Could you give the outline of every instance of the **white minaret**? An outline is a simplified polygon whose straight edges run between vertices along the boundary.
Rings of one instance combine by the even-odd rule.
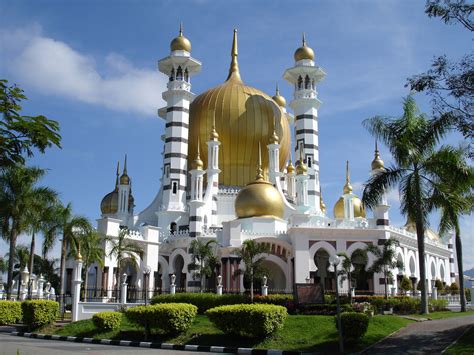
[[[215,121],[214,119],[209,141],[207,142],[208,148],[208,165],[206,170],[207,178],[206,199],[212,199],[211,206],[211,213],[208,218],[209,226],[217,225],[217,197],[219,186],[219,175],[220,171],[218,161],[219,163],[219,147],[220,145],[219,136],[215,129]]]
[[[198,139],[197,154],[196,158],[193,163],[192,170],[190,170],[191,180],[191,198],[189,202],[190,209],[189,226],[189,233],[191,237],[197,237],[201,235],[203,223],[203,206],[206,204],[203,200],[203,181],[205,172],[203,169],[203,163],[200,157],[199,138]]]
[[[295,66],[285,71],[283,78],[295,86],[294,98],[290,105],[294,112],[295,118],[295,155],[302,151],[308,170],[308,202],[311,209],[316,212],[320,210],[320,192],[319,169],[318,123],[318,109],[321,103],[317,98],[316,84],[324,78],[326,74],[319,66],[315,65],[313,50],[307,46],[304,34],[302,47],[298,48],[294,54]]]
[[[295,168],[293,165],[291,159],[287,167],[287,172],[286,176],[287,180],[287,192],[289,199],[293,202],[295,202],[296,192],[295,172]]]
[[[282,175],[279,170],[279,148],[280,150],[279,138],[276,133],[276,123],[274,119],[274,127],[272,136],[270,138],[269,143],[267,146],[268,150],[269,162],[269,168],[268,172],[269,176],[269,181],[276,186],[281,184],[280,178]]]
[[[171,54],[158,62],[159,71],[167,75],[169,79],[167,86],[168,90],[163,93],[163,98],[167,104],[165,108],[159,110],[159,114],[166,122],[163,174],[162,184],[163,188],[162,203],[162,209],[168,212],[184,212],[186,208],[186,190],[188,169],[187,164],[188,145],[189,111],[190,104],[195,96],[191,91],[190,77],[200,72],[201,63],[190,56],[191,44],[183,35],[181,26],[179,34],[171,43]]]
[[[354,198],[353,189],[350,183],[350,178],[349,161],[346,161],[346,180],[345,184],[343,188],[343,195],[342,197],[344,201],[344,218],[345,220],[354,221],[354,203],[353,196]]]
[[[298,212],[303,213],[307,212],[312,208],[309,204],[308,183],[310,177],[307,173],[308,169],[304,162],[301,152],[300,159],[297,164],[296,169],[297,174],[296,177],[296,208]]]
[[[130,216],[130,205],[129,200],[131,196],[131,180],[128,175],[127,168],[127,155],[125,155],[124,166],[122,174],[119,179],[118,192],[118,202],[117,217],[123,221],[128,225],[128,219]]]
[[[373,213],[376,226],[389,226],[389,207],[387,199],[387,195],[385,191],[381,197],[380,201],[374,209]],[[374,159],[371,164],[371,175],[374,176],[379,173],[385,170],[384,163],[379,154],[378,146],[376,140],[375,147],[375,154]]]

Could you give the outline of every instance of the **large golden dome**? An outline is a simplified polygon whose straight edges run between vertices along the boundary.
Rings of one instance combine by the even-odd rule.
[[[283,218],[284,214],[284,204],[281,196],[278,190],[269,182],[264,180],[263,176],[263,172],[261,168],[261,156],[259,153],[259,161],[256,179],[240,190],[235,201],[235,211],[238,218],[260,217],[267,216]]]
[[[102,200],[100,206],[102,215],[103,214],[114,214],[117,212],[118,208],[118,197],[119,169],[119,163],[117,163],[116,180],[115,185],[115,189],[111,192],[104,196]]]
[[[232,49],[232,60],[228,78],[224,83],[203,93],[195,98],[190,107],[188,166],[192,166],[192,161],[196,156],[198,143],[200,144],[201,158],[205,166],[207,166],[207,143],[214,119],[221,144],[219,154],[219,167],[221,171],[219,175],[219,184],[231,186],[244,186],[254,179],[255,165],[258,154],[258,143],[267,144],[273,133],[276,122],[275,132],[280,139],[280,169],[284,169],[290,150],[290,131],[288,119],[282,109],[271,97],[259,90],[244,84],[240,77],[237,60],[237,34],[234,30],[234,39]],[[264,148],[263,161],[263,167],[267,171],[268,161],[268,153]]]

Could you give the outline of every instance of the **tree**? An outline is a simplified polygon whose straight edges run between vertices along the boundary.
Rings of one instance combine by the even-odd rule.
[[[270,254],[270,245],[263,243],[258,243],[250,239],[243,242],[241,248],[237,251],[237,255],[241,258],[245,265],[245,269],[243,272],[239,269],[235,271],[235,275],[240,275],[243,273],[244,277],[250,281],[250,290],[251,302],[253,302],[254,294],[254,281],[263,277],[266,270],[263,265],[265,258],[264,254]]]
[[[432,158],[435,154],[435,149],[439,141],[450,130],[450,123],[442,118],[436,118],[429,120],[424,114],[420,114],[412,96],[408,96],[404,101],[403,114],[400,118],[383,117],[379,116],[364,120],[363,124],[371,134],[387,145],[394,160],[394,165],[378,172],[369,179],[364,188],[362,201],[367,207],[372,208],[378,204],[383,193],[388,190],[398,185],[401,202],[401,212],[415,223],[416,228],[418,255],[425,255],[424,235],[428,224],[428,216],[430,211],[429,196],[433,195],[439,187],[439,183],[442,179],[441,167],[450,169],[454,172],[459,168],[446,159],[442,159],[442,155],[437,155],[436,161]],[[419,268],[421,283],[421,313],[428,313],[428,302],[425,284],[426,277],[425,258],[419,257]]]
[[[413,288],[412,282],[410,280],[406,275],[404,275],[400,283],[400,289],[405,292],[411,291]]]
[[[366,250],[374,255],[376,259],[374,261],[372,265],[369,270],[374,273],[378,273],[382,272],[384,276],[384,280],[385,298],[388,298],[388,284],[393,282],[393,278],[392,269],[397,268],[400,270],[404,268],[404,263],[396,258],[396,247],[400,245],[399,241],[393,238],[389,238],[383,242],[381,248],[373,244],[368,245]]]
[[[193,273],[193,279],[200,278],[200,292],[204,291],[203,290],[203,285],[204,277],[211,277],[215,273],[216,267],[220,264],[218,259],[215,254],[215,249],[216,241],[212,240],[205,242],[197,238],[190,243],[189,251],[192,255],[192,261],[188,266],[188,270]]]
[[[50,194],[51,190],[46,187],[37,187],[36,185],[46,172],[42,169],[32,167],[15,166],[3,169],[0,173],[0,215],[1,237],[9,242],[9,254],[14,256],[18,236],[22,233],[27,231],[29,226],[29,212],[41,197]],[[13,272],[13,259],[9,257],[7,288],[7,297],[10,297],[12,284]]]
[[[341,269],[337,272],[341,277],[340,279],[341,285],[344,280],[348,279],[348,296],[351,303],[352,303],[352,293],[351,291],[354,280],[354,273],[358,272],[357,268],[354,265],[354,259],[359,258],[366,264],[368,260],[368,258],[366,250],[358,249],[352,253],[350,257],[344,252],[336,254],[342,258]]]
[[[36,148],[43,154],[47,147],[56,146],[60,148],[61,137],[59,134],[59,123],[49,119],[44,116],[24,116],[19,113],[22,109],[21,102],[27,99],[22,90],[15,86],[8,86],[8,81],[3,79],[0,82],[0,110],[1,114],[0,127],[0,167],[3,168],[25,163],[24,154],[28,157],[33,156],[33,149]]]
[[[464,148],[454,149],[450,147],[442,147],[438,154],[443,157],[433,157],[434,163],[438,160],[448,160],[458,168],[454,171],[447,166],[442,165],[442,181],[439,182],[440,186],[430,198],[431,206],[440,208],[441,214],[439,228],[440,235],[444,236],[449,232],[454,231],[456,250],[456,255],[459,275],[463,275],[462,244],[460,221],[461,216],[469,214],[474,210],[474,197],[473,193],[474,179],[474,169],[468,165],[465,158],[466,152]],[[464,281],[462,276],[459,280],[461,311],[466,312],[466,300],[464,290]]]
[[[79,253],[82,257],[84,269],[84,283],[86,291],[88,287],[88,271],[91,265],[97,263],[102,269],[104,265],[104,258],[105,254],[104,247],[104,236],[95,230],[93,229],[80,234],[76,241],[71,244],[71,256],[77,257]],[[87,301],[87,290],[84,297],[84,301]]]
[[[438,56],[433,61],[430,69],[424,73],[410,77],[405,85],[417,92],[426,92],[431,98],[435,115],[448,121],[455,125],[458,129],[471,144],[474,137],[474,55],[471,53],[464,56],[458,61],[449,60],[445,55]],[[425,7],[425,11],[429,17],[439,17],[447,24],[459,23],[472,33],[474,29],[474,24],[471,20],[471,15],[474,10],[474,5],[466,4],[465,0],[428,0]],[[470,156],[474,158],[474,151],[471,145]]]
[[[117,292],[119,289],[122,263],[126,256],[130,256],[130,258],[136,262],[137,255],[140,259],[143,252],[143,249],[135,242],[127,238],[129,231],[127,227],[121,227],[119,232],[118,237],[111,237],[109,236],[105,238],[110,242],[110,248],[109,253],[106,255],[115,257],[117,261],[116,276],[116,286]]]

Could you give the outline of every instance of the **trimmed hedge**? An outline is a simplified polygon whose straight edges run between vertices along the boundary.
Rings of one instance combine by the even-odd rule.
[[[120,329],[122,320],[122,313],[118,312],[110,311],[100,312],[95,314],[92,318],[94,325],[102,331],[108,331],[113,330]]]
[[[231,305],[216,307],[205,312],[208,317],[214,324],[217,328],[230,335],[238,335],[257,338],[263,338],[275,332],[283,327],[285,319],[288,315],[286,308],[281,306],[264,304],[242,304],[238,305]]]
[[[447,300],[443,300],[439,299],[439,300],[430,299],[429,302],[429,311],[432,312],[443,311],[447,310],[448,302]]]
[[[309,304],[305,305],[299,305],[299,314],[304,315],[337,315],[337,304]],[[352,306],[349,304],[341,304],[341,312],[349,312],[353,310]]]
[[[152,304],[175,303],[185,303],[195,305],[198,309],[198,313],[202,314],[209,309],[224,305],[248,303],[249,301],[247,296],[239,294],[229,294],[219,295],[212,293],[179,293],[175,294],[160,295],[153,297],[150,303]]]
[[[186,331],[192,323],[197,313],[197,307],[191,304],[181,303],[169,303],[165,304],[158,304],[146,306],[139,306],[128,309],[125,314],[128,319],[132,322],[142,326],[145,328],[146,335],[147,339],[152,329],[156,328],[167,334],[177,334]]]
[[[345,312],[340,315],[341,319],[342,333],[344,342],[351,343],[356,343],[364,336],[367,331],[369,323],[369,318],[366,314],[362,313],[354,312]],[[334,317],[336,329],[338,329],[337,317],[338,316]]]
[[[29,329],[33,329],[37,328],[53,323],[57,318],[59,314],[59,306],[58,302],[53,301],[49,300],[30,300],[22,302],[23,323],[28,326]]]
[[[0,325],[14,324],[19,322],[22,318],[22,310],[21,303],[16,301],[5,301],[3,299],[0,303]]]

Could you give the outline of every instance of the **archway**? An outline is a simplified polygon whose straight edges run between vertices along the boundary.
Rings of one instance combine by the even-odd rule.
[[[176,278],[175,282],[176,288],[178,292],[184,292],[186,287],[186,274],[181,271],[184,269],[184,259],[182,255],[178,254],[174,259],[173,264],[174,271]]]
[[[262,264],[268,271],[268,275],[266,275],[268,279],[267,284],[270,292],[275,293],[280,293],[285,292],[286,288],[286,284],[287,282],[285,274],[281,267],[274,262],[270,260],[266,259]]]
[[[314,277],[314,282],[321,285],[322,290],[331,290],[335,288],[333,283],[334,277],[334,272],[331,272],[328,270],[329,266],[329,259],[330,255],[325,249],[321,248],[316,251],[314,258],[314,261],[317,268],[317,272],[313,273]]]
[[[357,249],[352,252],[351,257],[351,262],[355,270],[352,273],[354,281],[353,285],[356,291],[373,291],[373,275],[367,271],[368,258],[366,251],[361,249]]]

